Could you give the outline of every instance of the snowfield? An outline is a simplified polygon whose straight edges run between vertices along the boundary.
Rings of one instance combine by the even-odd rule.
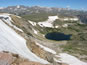
[[[68,21],[76,21],[80,20],[76,17],[72,18],[63,18],[59,20]]]
[[[1,20],[0,21],[0,51],[7,51],[18,54],[21,56],[26,58],[32,61],[40,62],[41,63],[47,64],[50,62],[46,62],[48,61],[42,59],[38,57],[29,50],[26,45],[26,40],[22,37],[19,35],[12,29]]]
[[[46,47],[36,42],[36,45],[38,45],[40,47],[43,48],[44,50],[47,51],[55,55],[54,57],[54,61],[56,61],[56,62],[66,63],[70,65],[87,65],[87,63],[84,62],[79,60],[79,59],[76,58],[77,58],[71,55],[68,54],[67,53],[59,53],[59,55],[56,55],[56,52],[54,50],[50,49],[50,48]],[[55,57],[57,57],[55,58]],[[56,59],[57,58],[57,59]]]
[[[1,14],[0,17],[4,17],[2,18],[4,21],[4,22],[8,23],[8,24],[17,30],[23,32],[23,30],[22,30],[11,23],[12,22],[13,22],[10,16],[9,15],[11,14]],[[19,17],[18,15],[17,17]]]
[[[57,60],[56,58],[55,61],[60,62],[66,63],[70,65],[87,65],[87,63],[86,63],[82,61],[81,61],[75,57],[66,53],[61,53],[58,55],[55,56],[61,59]]]
[[[36,26],[36,22],[35,22],[28,20],[28,22],[34,26]]]
[[[42,22],[38,22],[38,24],[42,27],[49,27],[54,28],[52,23],[57,19],[58,19],[58,16],[49,16],[47,21]]]
[[[34,29],[32,30],[35,32],[33,33],[38,34],[38,32]]]

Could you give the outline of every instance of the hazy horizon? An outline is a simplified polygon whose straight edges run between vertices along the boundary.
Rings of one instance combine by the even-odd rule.
[[[67,8],[79,10],[87,10],[87,3],[86,5],[87,1],[87,0],[19,0],[21,1],[17,0],[0,0],[0,7],[14,6],[18,5],[31,6],[37,6],[48,7],[52,7],[63,8]]]

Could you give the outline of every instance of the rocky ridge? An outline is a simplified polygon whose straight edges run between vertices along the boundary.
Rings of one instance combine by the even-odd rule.
[[[0,65],[54,65],[52,64],[42,64],[38,62],[36,62],[30,61],[24,58],[22,58],[17,54],[10,53],[6,51],[2,51],[4,52],[0,52]],[[68,64],[64,64],[60,63],[61,64],[55,64],[58,65],[66,65]]]

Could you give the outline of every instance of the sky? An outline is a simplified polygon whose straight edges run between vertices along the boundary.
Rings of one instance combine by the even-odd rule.
[[[32,6],[37,6],[35,5],[41,6],[54,7],[59,7],[64,8],[68,7],[72,9],[77,9],[81,10],[79,9],[87,10],[87,0],[0,0],[0,7],[5,7],[10,6],[19,5]]]

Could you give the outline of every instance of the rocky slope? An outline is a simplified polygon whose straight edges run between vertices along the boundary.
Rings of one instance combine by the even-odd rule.
[[[56,21],[57,18],[58,20],[58,16],[50,16],[48,20],[40,22],[40,25],[38,21],[37,23],[29,20],[27,22],[27,20],[22,18],[22,17],[10,14],[4,13],[0,13],[0,51],[8,51],[12,53],[18,54],[20,57],[25,58],[31,61],[34,61],[33,63],[28,61],[21,63],[18,64],[21,65],[29,64],[33,65],[31,64],[35,63],[36,65],[40,64],[36,62],[39,62],[43,64],[41,65],[46,64],[61,65],[65,64],[72,65],[87,65],[87,63],[82,61],[81,61],[75,57],[63,51],[62,45],[66,45],[67,43],[67,41],[57,41],[49,40],[45,38],[45,34],[61,28],[62,29],[64,28],[66,30],[67,26],[65,25],[66,23],[62,21],[64,23],[60,25],[56,22]],[[55,25],[57,23],[57,25],[51,27],[50,24],[54,25],[54,21],[55,21]],[[65,33],[71,33],[71,31],[69,32],[68,30],[66,31],[68,32],[64,31]],[[47,24],[49,25],[49,27],[44,26]],[[76,35],[77,32],[73,30],[72,30],[73,31],[74,31]],[[74,21],[73,23],[76,25],[78,22],[75,24]],[[56,29],[56,26],[60,26],[59,27],[59,28],[57,27]],[[67,23],[69,23],[69,24],[73,21]],[[64,25],[66,26],[63,26]]]
[[[30,61],[24,58],[22,58],[17,54],[10,53],[5,51],[1,52],[0,53],[0,65],[46,65],[44,64],[40,64],[42,63]]]

